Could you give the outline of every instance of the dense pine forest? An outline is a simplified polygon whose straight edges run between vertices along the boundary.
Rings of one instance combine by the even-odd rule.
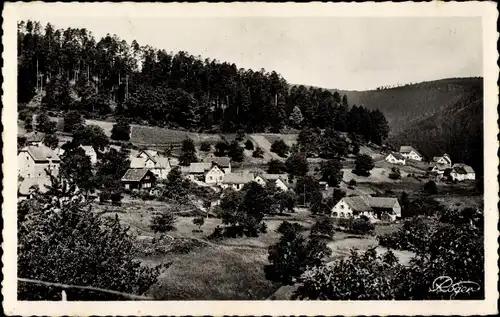
[[[99,118],[119,116],[129,118],[132,122],[195,131],[220,132],[233,132],[239,130],[250,132],[277,132],[292,128],[298,130],[306,127],[327,128],[361,134],[368,140],[380,144],[389,132],[386,117],[378,110],[369,110],[361,106],[350,105],[346,96],[334,91],[318,88],[289,85],[283,77],[274,71],[241,69],[234,64],[191,55],[182,51],[176,53],[141,45],[135,41],[128,43],[115,35],[97,39],[86,29],[56,29],[48,23],[43,29],[39,22],[27,21],[18,23],[18,99],[21,104],[29,102],[38,92],[46,92],[40,104],[44,110],[58,111],[77,110],[87,117]]]

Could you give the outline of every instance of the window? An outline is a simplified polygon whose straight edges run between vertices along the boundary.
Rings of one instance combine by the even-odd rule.
[[[344,213],[342,211],[340,214],[341,219],[342,218],[344,218]]]
[[[213,179],[211,175],[209,178],[209,180],[212,180]]]
[[[337,212],[333,212],[332,215],[334,217],[338,217],[338,213]]]
[[[342,203],[340,206],[341,209],[344,209],[344,205]]]

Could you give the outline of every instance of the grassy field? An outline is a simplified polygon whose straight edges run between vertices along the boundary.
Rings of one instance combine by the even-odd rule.
[[[297,140],[298,134],[282,134],[266,133],[260,134],[265,137],[271,144],[281,139],[282,140],[290,147],[297,142]]]
[[[295,213],[265,217],[267,232],[255,238],[244,237],[227,239],[216,242],[205,239],[213,232],[215,227],[222,224],[220,219],[214,218],[205,219],[205,223],[201,228],[202,232],[197,231],[198,227],[192,223],[193,217],[176,217],[175,230],[167,233],[162,239],[149,228],[153,214],[167,207],[165,203],[152,201],[128,200],[119,207],[95,204],[94,211],[106,216],[118,215],[121,222],[130,229],[130,234],[136,238],[136,246],[143,251],[137,257],[147,266],[171,263],[161,274],[157,283],[150,288],[148,295],[157,299],[170,300],[259,300],[270,298],[281,286],[266,279],[264,268],[267,263],[268,247],[278,241],[280,235],[275,231],[284,220],[301,224],[304,228],[303,234],[307,235],[316,218],[306,209],[298,209]],[[329,245],[334,252],[330,260],[348,255],[350,249],[364,250],[377,244],[375,237],[361,238],[337,231]],[[381,232],[395,229],[390,225],[376,230]]]

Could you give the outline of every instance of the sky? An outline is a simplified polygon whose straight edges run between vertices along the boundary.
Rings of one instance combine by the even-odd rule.
[[[32,12],[24,18],[40,21],[44,25],[49,22],[58,28],[85,27],[97,38],[114,33],[129,43],[135,39],[140,44],[175,52],[182,50],[196,56],[234,63],[240,68],[274,70],[282,75],[289,83],[347,90],[365,90],[387,85],[406,84],[452,77],[482,76],[482,31],[480,18],[468,17],[289,17],[161,17],[81,17],[47,16],[47,12]]]

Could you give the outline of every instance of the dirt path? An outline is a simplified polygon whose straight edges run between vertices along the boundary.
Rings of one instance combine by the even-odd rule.
[[[271,152],[271,144],[264,136],[255,134],[250,134],[252,135],[249,135],[257,145],[259,147],[263,150],[264,154],[264,159],[267,160],[275,159],[279,160],[284,161],[284,158],[279,157],[277,154]]]

